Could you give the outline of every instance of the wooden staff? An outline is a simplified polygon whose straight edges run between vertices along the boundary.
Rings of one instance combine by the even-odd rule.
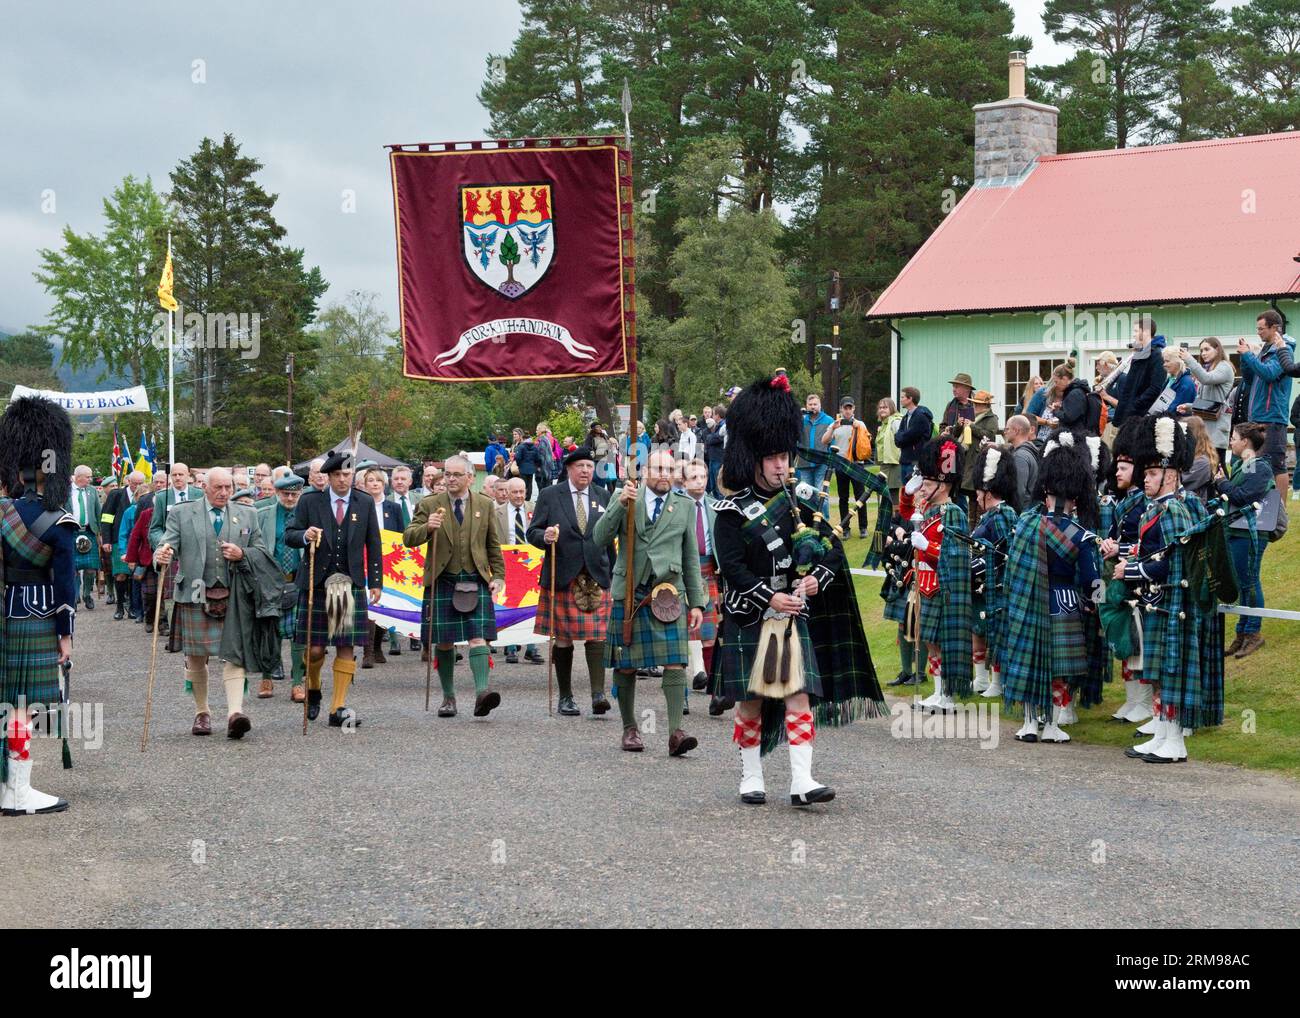
[[[626,246],[627,254],[625,273],[627,281],[626,297],[632,313],[627,328],[630,398],[628,444],[626,463],[626,476],[628,480],[637,480],[637,456],[638,442],[637,427],[639,412],[635,302],[635,243],[632,225],[632,203],[634,191],[631,186],[632,163],[630,122],[627,117],[630,110],[630,100],[625,79],[624,89],[625,137],[628,169]],[[636,572],[634,562],[637,503],[635,499],[627,508],[625,543],[627,572],[622,639],[623,647],[629,647],[632,642],[635,583]]]
[[[430,706],[431,684],[434,657],[436,652],[432,639],[432,619],[434,594],[437,578],[436,574],[432,577],[433,582],[429,587],[429,627],[428,638],[423,642],[427,656],[425,709],[428,713]],[[434,528],[431,533],[426,550],[426,569],[436,569],[436,558],[437,538],[440,528]],[[440,508],[436,512],[440,522],[445,512]],[[421,630],[422,639],[425,635],[422,625]]]
[[[156,595],[151,656],[147,684],[147,688],[141,747],[142,753],[146,751],[151,713],[152,693],[156,670],[159,624],[164,591],[163,586],[165,579],[162,574],[166,567],[155,565],[155,569],[159,574],[159,582],[156,591]]]
[[[312,626],[314,606],[314,574],[315,554],[317,542],[312,540],[309,544],[308,554],[309,564],[309,580],[307,610],[308,616],[306,627],[306,643],[304,651],[304,683],[306,687],[305,691],[303,711],[303,735],[306,736],[308,728],[308,714],[310,695],[310,659],[312,651]]]
[[[556,579],[555,575],[558,538],[557,533],[557,541],[552,543],[549,548],[550,560],[551,567],[549,581],[549,628],[550,632],[548,658],[548,717],[552,716],[554,661],[556,614]]]

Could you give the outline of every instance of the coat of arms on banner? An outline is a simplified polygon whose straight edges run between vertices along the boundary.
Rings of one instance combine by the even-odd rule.
[[[477,278],[490,289],[511,300],[517,299],[537,286],[545,276],[552,263],[555,241],[551,185],[547,183],[507,183],[460,186],[460,206],[462,218],[462,251],[467,264]]]

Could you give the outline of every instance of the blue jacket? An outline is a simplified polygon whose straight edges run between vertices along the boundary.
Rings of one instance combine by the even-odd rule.
[[[1114,414],[1110,417],[1110,422],[1119,425],[1129,417],[1141,417],[1145,415],[1163,388],[1168,377],[1163,368],[1162,357],[1166,342],[1164,335],[1156,335],[1151,339],[1146,356],[1142,358],[1134,357],[1124,378],[1124,382]]]
[[[899,450],[899,465],[910,465],[915,463],[920,447],[933,436],[933,418],[929,409],[923,406],[918,406],[913,410],[906,413],[895,435],[895,443]]]
[[[1172,385],[1175,391],[1168,408],[1162,415],[1167,416],[1188,416],[1185,414],[1177,414],[1177,408],[1183,404],[1194,402],[1197,396],[1197,390],[1194,378],[1189,371],[1184,371],[1175,379],[1170,379],[1166,376],[1166,389]]]
[[[507,458],[508,454],[504,446],[499,443],[493,442],[486,447],[484,456],[485,462],[485,469],[488,473],[492,472],[494,464],[498,458]]]
[[[814,441],[815,429],[834,425],[836,420],[822,410],[817,417],[810,416],[806,411],[801,415],[802,424],[800,445],[804,448],[826,449],[826,446],[815,446]],[[799,459],[799,466],[811,466],[801,455]]]
[[[1255,423],[1286,424],[1290,407],[1292,380],[1287,373],[1293,366],[1295,340],[1287,335],[1281,352],[1270,346],[1259,355],[1249,352],[1241,355],[1240,363],[1243,383],[1248,386],[1248,420]]]

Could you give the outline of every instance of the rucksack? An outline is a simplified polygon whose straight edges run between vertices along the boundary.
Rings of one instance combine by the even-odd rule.
[[[1087,409],[1085,417],[1085,428],[1090,435],[1100,436],[1105,427],[1107,415],[1105,405],[1098,393],[1089,390],[1086,397],[1087,401]]]
[[[871,436],[865,424],[860,421],[855,421],[854,426],[855,439],[854,444],[854,461],[859,462],[865,462],[871,459],[872,451]]]

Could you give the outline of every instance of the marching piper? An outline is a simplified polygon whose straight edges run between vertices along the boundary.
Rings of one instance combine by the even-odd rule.
[[[1006,549],[1018,517],[1016,471],[1009,448],[995,443],[978,450],[970,475],[980,519],[971,536],[981,550],[972,555],[971,565],[974,584],[972,603],[972,657],[974,668],[973,691],[987,698],[996,698],[1002,694],[1001,678],[1002,672],[1001,658],[1006,625],[1006,598],[1005,575]]]

